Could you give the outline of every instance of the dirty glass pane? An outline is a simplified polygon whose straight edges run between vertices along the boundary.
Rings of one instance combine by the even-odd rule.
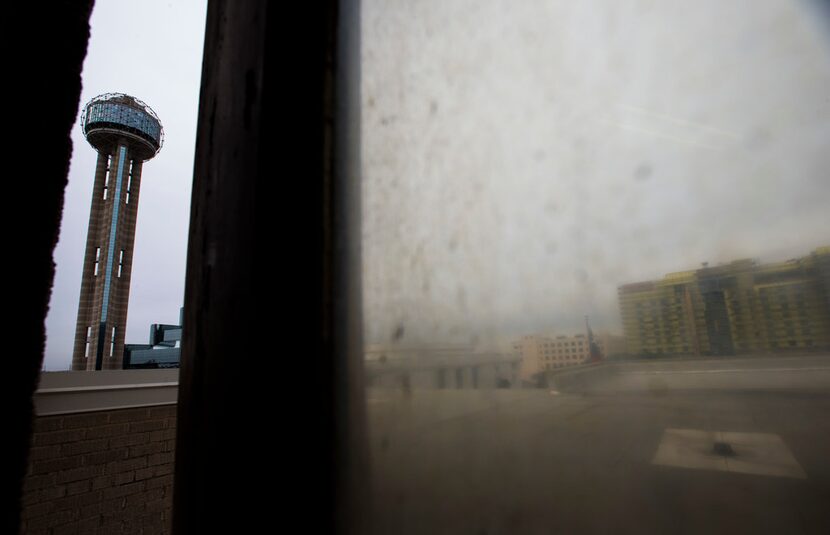
[[[372,469],[373,519],[378,533],[509,533],[830,532],[830,231],[830,155],[830,24],[824,2],[803,0],[705,1],[444,1],[390,2],[362,0],[362,120],[365,361]]]

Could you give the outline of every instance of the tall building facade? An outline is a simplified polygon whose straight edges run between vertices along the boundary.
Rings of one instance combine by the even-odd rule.
[[[619,300],[628,353],[643,355],[721,355],[763,353],[792,350],[830,349],[830,247],[822,247],[803,257],[783,262],[764,264],[751,260],[739,260],[722,265],[666,275],[663,279],[625,285],[619,288]]]
[[[155,156],[163,145],[163,129],[158,117],[146,104],[131,96],[113,93],[96,97],[85,106],[81,120],[85,138],[98,152],[84,261],[72,365],[72,370],[122,369],[124,344],[138,203],[143,162]]]

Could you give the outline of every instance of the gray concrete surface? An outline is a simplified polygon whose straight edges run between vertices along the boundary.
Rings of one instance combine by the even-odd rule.
[[[368,394],[371,439],[373,516],[377,533],[456,533],[460,534],[549,533],[830,533],[830,357],[805,357],[623,363],[592,371],[595,381],[584,378],[565,390],[493,390],[419,391],[371,390]],[[714,454],[703,436],[735,440],[736,457],[713,463]],[[678,445],[666,441],[688,436],[698,441]],[[717,469],[720,464],[744,469]]]

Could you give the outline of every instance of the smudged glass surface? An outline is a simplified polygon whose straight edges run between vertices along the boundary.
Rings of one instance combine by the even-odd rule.
[[[383,530],[487,533],[634,531],[638,514],[643,532],[663,532],[682,516],[690,533],[735,520],[732,511],[716,511],[719,500],[736,499],[738,509],[761,507],[764,486],[787,504],[759,515],[752,526],[786,528],[784,519],[803,514],[805,532],[820,532],[830,521],[817,505],[828,495],[797,486],[798,507],[784,491],[793,483],[765,468],[779,462],[783,472],[829,484],[830,466],[817,452],[830,449],[830,422],[821,411],[830,408],[830,155],[830,32],[824,3],[804,1],[672,1],[386,2],[362,0],[362,62],[363,262],[365,362],[376,516]],[[723,474],[756,474],[743,498],[722,492]],[[702,440],[715,463],[665,453],[695,448]],[[712,508],[692,521],[684,503],[696,501]],[[749,444],[726,443],[718,433]],[[737,457],[717,456],[732,447]]]

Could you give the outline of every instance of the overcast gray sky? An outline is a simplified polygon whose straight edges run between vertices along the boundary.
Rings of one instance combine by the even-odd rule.
[[[620,331],[617,286],[699,266],[749,257],[771,262],[800,256],[830,242],[830,150],[830,53],[827,26],[811,2],[799,0],[520,1],[434,0],[399,2],[363,0],[364,276],[367,342],[389,342],[399,325],[404,327],[404,341],[465,341],[538,331],[568,333],[584,327],[583,314],[590,314],[596,328]]]
[[[199,94],[206,2],[194,0],[170,1],[130,1],[96,0],[91,19],[91,34],[82,76],[81,106],[97,95],[110,92],[128,93],[144,101],[158,114],[165,131],[164,147],[155,158],[145,163],[141,186],[126,338],[127,343],[147,343],[150,323],[178,323],[183,298],[185,264],[196,120]],[[79,123],[72,129],[73,151],[59,240],[55,253],[56,273],[47,321],[47,341],[44,369],[61,370],[70,368],[83,260],[96,159],[96,153],[83,137]]]

